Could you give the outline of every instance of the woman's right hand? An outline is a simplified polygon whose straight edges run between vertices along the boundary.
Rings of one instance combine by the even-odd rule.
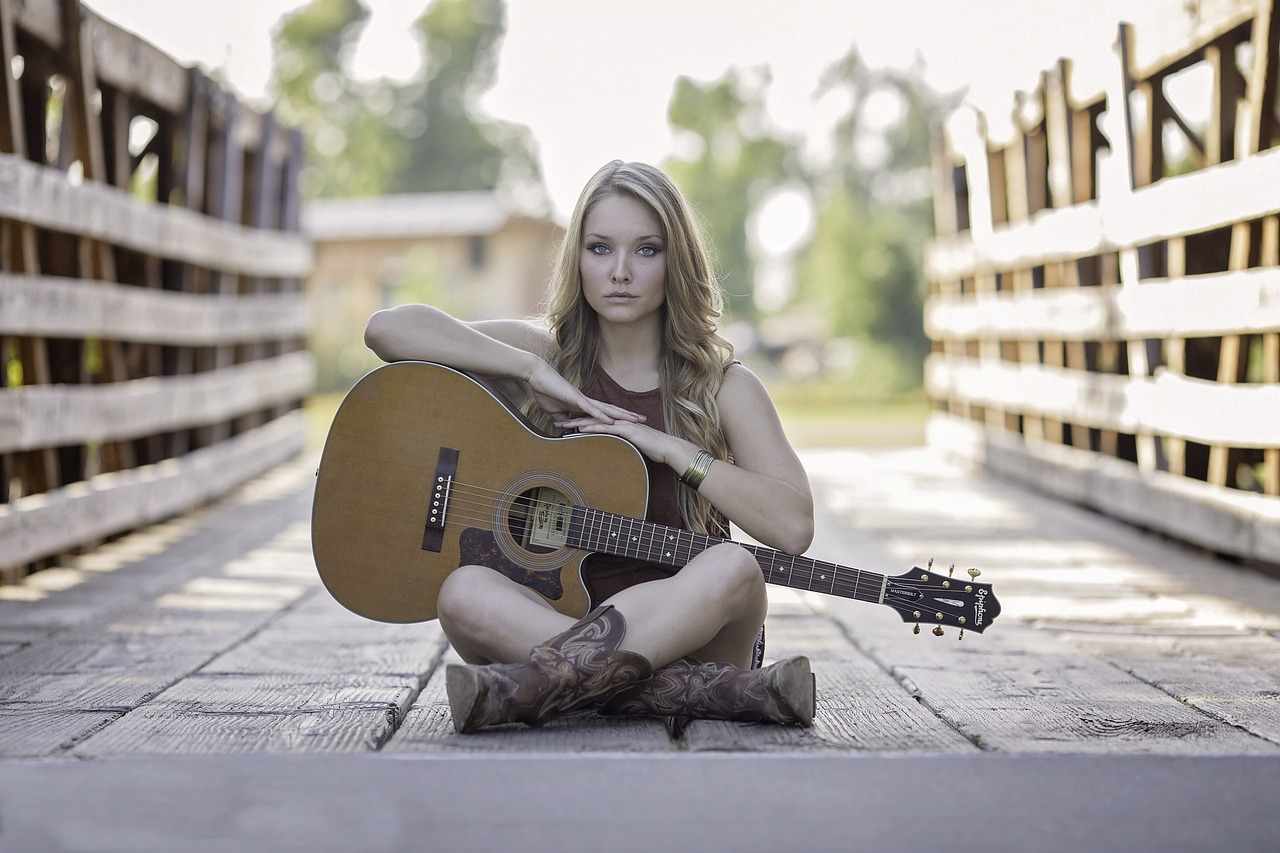
[[[592,399],[565,379],[544,360],[538,358],[526,380],[533,392],[538,405],[551,416],[554,421],[563,421],[583,416],[596,419],[604,423],[611,424],[618,420],[640,423],[644,422],[644,416],[616,406]]]

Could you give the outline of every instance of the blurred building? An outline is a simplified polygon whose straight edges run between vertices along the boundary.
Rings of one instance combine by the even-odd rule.
[[[361,342],[364,322],[376,309],[411,301],[432,303],[466,320],[536,315],[562,229],[547,217],[527,214],[509,206],[496,191],[478,191],[314,200],[303,208],[303,228],[315,244],[315,266],[307,286],[315,313],[312,341],[322,389],[344,388],[377,363]]]

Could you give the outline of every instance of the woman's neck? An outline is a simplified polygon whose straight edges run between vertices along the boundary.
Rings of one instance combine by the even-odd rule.
[[[600,365],[614,380],[629,390],[644,391],[659,387],[659,362],[661,347],[661,329],[655,315],[654,322],[642,322],[623,325],[600,323],[599,355]]]

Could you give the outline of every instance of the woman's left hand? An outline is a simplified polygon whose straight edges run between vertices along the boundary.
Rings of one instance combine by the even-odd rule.
[[[627,440],[640,450],[645,456],[659,463],[669,464],[672,456],[684,442],[666,433],[640,423],[618,420],[610,424],[595,418],[582,417],[569,420],[557,421],[555,426],[585,434],[595,433],[615,435]]]

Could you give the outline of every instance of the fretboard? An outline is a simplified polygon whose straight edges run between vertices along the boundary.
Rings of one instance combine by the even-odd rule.
[[[578,506],[572,508],[567,544],[571,547],[592,552],[628,557],[671,566],[683,566],[705,550],[730,540]],[[882,602],[886,581],[885,575],[785,553],[759,545],[737,543],[754,555],[768,583],[875,603]]]

